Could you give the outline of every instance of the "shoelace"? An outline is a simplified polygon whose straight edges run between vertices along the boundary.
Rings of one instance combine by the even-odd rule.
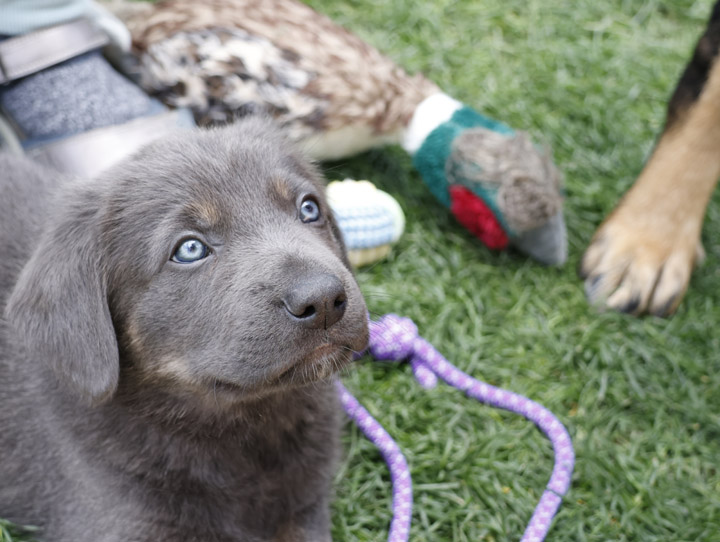
[[[410,319],[389,314],[376,321],[370,321],[369,353],[379,361],[409,361],[416,378],[424,388],[434,388],[439,378],[480,402],[519,414],[536,424],[552,443],[555,459],[553,470],[545,490],[538,503],[520,542],[540,542],[544,540],[554,517],[570,484],[575,458],[571,440],[566,428],[549,410],[536,402],[520,395],[476,380],[451,364],[426,340],[419,336],[417,327]],[[392,507],[393,514],[387,542],[407,542],[409,535],[412,511],[412,484],[408,464],[397,444],[383,428],[339,381],[337,387],[345,411],[371,442],[377,446],[389,467],[393,489]]]

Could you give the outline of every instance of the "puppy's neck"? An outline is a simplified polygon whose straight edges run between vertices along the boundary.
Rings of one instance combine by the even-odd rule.
[[[167,431],[172,434],[195,435],[205,438],[212,436],[218,438],[235,434],[247,435],[256,430],[262,434],[268,435],[275,431],[287,431],[320,408],[334,406],[336,399],[332,381],[323,382],[304,387],[269,390],[251,394],[231,390],[218,386],[206,390],[188,389],[180,386],[162,387],[140,385],[128,374],[121,382],[116,395],[106,406],[116,416],[121,416],[126,424],[152,427],[158,431]]]
[[[96,460],[132,471],[126,474],[158,479],[164,486],[167,468],[183,470],[197,468],[223,471],[223,476],[245,477],[246,472],[262,471],[265,464],[276,464],[298,446],[325,449],[321,454],[330,454],[337,436],[340,412],[333,383],[285,391],[257,399],[239,402],[230,410],[210,412],[190,406],[178,397],[159,391],[148,390],[130,393],[121,386],[116,396],[106,404],[88,409],[74,417],[77,430],[90,435],[97,441],[91,448],[105,450],[105,454]],[[204,472],[203,476],[212,479],[212,473]],[[88,431],[88,425],[93,425],[92,431]]]

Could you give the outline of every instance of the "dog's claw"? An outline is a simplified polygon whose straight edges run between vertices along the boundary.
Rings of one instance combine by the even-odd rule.
[[[584,283],[585,294],[588,299],[590,303],[594,305],[598,303],[602,297],[602,292],[599,286],[602,282],[602,275],[595,275],[589,277],[587,273],[585,276],[587,277]]]
[[[675,304],[678,299],[678,295],[673,295],[663,304],[651,309],[650,312],[653,316],[660,317],[665,317],[671,314],[674,310]]]
[[[641,301],[639,297],[634,297],[624,305],[619,307],[618,306],[618,311],[630,314],[634,314],[640,306]]]

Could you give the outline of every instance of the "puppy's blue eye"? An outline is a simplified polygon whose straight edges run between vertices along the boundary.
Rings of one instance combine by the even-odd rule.
[[[192,263],[200,260],[208,256],[209,250],[207,246],[204,243],[197,239],[188,239],[180,245],[172,256],[171,260],[178,263]]]
[[[320,217],[320,211],[318,203],[312,198],[308,198],[303,200],[300,206],[300,218],[302,222],[307,223],[317,221]]]

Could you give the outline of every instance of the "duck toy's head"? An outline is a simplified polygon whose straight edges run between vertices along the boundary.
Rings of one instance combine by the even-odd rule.
[[[444,94],[435,94],[419,105],[405,135],[403,146],[413,155],[413,163],[436,198],[448,208],[461,224],[491,249],[502,249],[512,246],[547,265],[560,265],[567,260],[567,236],[562,210],[562,176],[545,150],[536,147],[525,132],[517,132],[505,125],[482,115]]]

